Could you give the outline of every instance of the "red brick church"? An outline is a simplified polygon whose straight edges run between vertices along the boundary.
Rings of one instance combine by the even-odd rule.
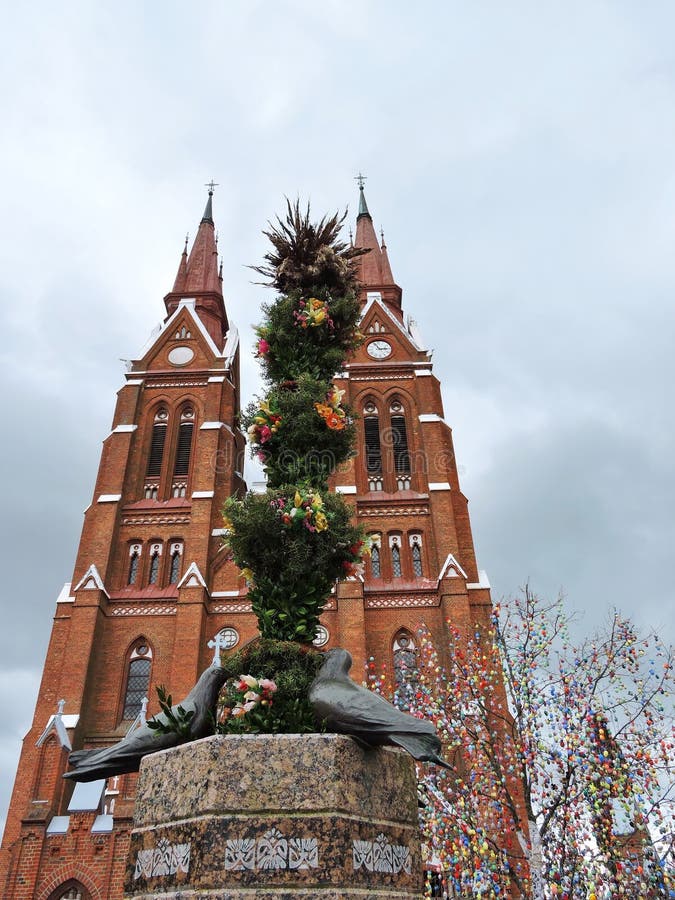
[[[238,427],[240,403],[238,333],[225,308],[210,194],[193,246],[181,256],[174,285],[164,299],[167,317],[130,366],[118,396],[110,434],[105,438],[95,489],[85,518],[73,575],[56,600],[54,622],[32,726],[24,741],[2,845],[0,896],[17,900],[99,900],[122,897],[136,774],[76,786],[62,779],[70,749],[101,747],[118,741],[146,714],[158,712],[155,686],[165,684],[176,698],[184,696],[213,658],[214,637],[229,651],[256,636],[256,622],[247,600],[245,583],[223,547],[221,509],[228,496],[245,491],[243,476],[245,441]],[[466,499],[460,489],[450,426],[445,422],[439,382],[432,372],[431,356],[413,322],[403,311],[401,289],[394,280],[384,241],[378,241],[361,185],[354,243],[371,251],[360,258],[364,343],[335,381],[359,416],[358,455],[334,477],[334,489],[346,495],[375,544],[364,578],[340,583],[325,609],[315,644],[348,648],[354,657],[353,675],[358,681],[371,654],[395,672],[398,655],[415,653],[416,627],[422,618],[440,647],[447,645],[447,620],[462,628],[490,618],[489,584],[477,568]]]

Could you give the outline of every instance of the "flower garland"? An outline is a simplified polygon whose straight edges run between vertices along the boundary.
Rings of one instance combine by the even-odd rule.
[[[293,312],[294,320],[294,325],[304,328],[320,326],[325,323],[332,331],[334,328],[334,323],[329,314],[329,306],[328,301],[323,301],[317,298],[310,298],[307,300],[300,299],[298,302],[299,309]]]
[[[283,525],[289,527],[299,527],[304,526],[309,532],[321,532],[329,529],[329,521],[323,509],[323,501],[319,493],[310,492],[300,489],[296,489],[293,499],[282,497],[270,501],[270,505],[277,513]]]
[[[241,674],[238,679],[231,679],[226,683],[222,692],[218,710],[218,722],[221,731],[232,731],[236,733],[264,731],[266,722],[274,702],[273,698],[278,688],[274,680],[260,676],[256,678],[249,674]]]
[[[315,403],[314,406],[317,412],[324,420],[328,428],[332,430],[343,430],[349,421],[344,410],[341,406],[341,401],[346,391],[337,389],[334,384],[331,387],[327,395],[324,403]]]
[[[348,552],[352,555],[353,559],[344,561],[342,565],[346,577],[363,576],[365,568],[365,558],[370,556],[372,543],[369,537],[366,541],[360,540],[350,546]]]
[[[281,426],[283,421],[281,415],[272,411],[267,401],[261,401],[259,410],[248,430],[248,435],[252,442],[261,445],[269,441],[271,437],[275,434]]]

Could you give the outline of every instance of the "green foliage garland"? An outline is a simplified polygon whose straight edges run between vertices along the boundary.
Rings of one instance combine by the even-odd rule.
[[[309,642],[313,641],[322,609],[336,579],[357,573],[366,548],[361,531],[350,523],[352,511],[340,495],[328,493],[328,479],[332,471],[353,453],[354,419],[331,380],[344,365],[347,354],[361,343],[355,261],[362,252],[340,241],[339,234],[343,219],[336,215],[313,224],[297,203],[287,203],[287,216],[266,232],[273,246],[262,267],[254,267],[281,293],[274,302],[264,306],[264,319],[258,330],[257,352],[269,387],[266,397],[250,405],[242,420],[251,442],[251,451],[264,462],[268,481],[267,492],[229,500],[225,509],[226,539],[234,559],[248,581],[250,598],[263,638]]]

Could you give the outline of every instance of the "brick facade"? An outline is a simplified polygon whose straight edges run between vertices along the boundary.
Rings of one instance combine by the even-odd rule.
[[[104,746],[119,740],[133,723],[125,709],[135,671],[149,671],[149,682],[140,682],[150,700],[148,716],[158,711],[154,687],[165,683],[175,697],[184,696],[213,657],[207,643],[223,627],[235,628],[241,644],[257,634],[243,581],[222,546],[220,510],[227,496],[243,491],[244,440],[237,427],[239,408],[239,350],[236,330],[228,321],[223,300],[210,198],[191,252],[182,256],[173,290],[166,297],[167,320],[130,368],[118,397],[110,435],[105,439],[93,497],[86,514],[72,580],[59,598],[33,723],[23,745],[2,846],[0,890],[4,898],[51,900],[61,896],[73,880],[92,898],[120,898],[133,806],[135,775],[108,780],[100,809],[68,811],[74,786],[60,778],[67,765],[68,743],[74,748]],[[361,261],[364,342],[336,382],[360,417],[357,455],[333,477],[333,488],[346,494],[368,532],[379,537],[379,562],[369,562],[364,579],[339,584],[322,617],[330,645],[346,646],[354,657],[353,675],[358,681],[370,655],[392,666],[394,638],[404,628],[412,635],[423,620],[440,648],[447,647],[447,620],[466,630],[489,614],[491,601],[486,578],[477,569],[466,500],[460,489],[451,431],[445,421],[439,383],[415,327],[402,315],[402,290],[394,283],[385,246],[378,243],[362,192],[355,243],[371,250]],[[53,721],[59,699],[66,699],[61,720]]]

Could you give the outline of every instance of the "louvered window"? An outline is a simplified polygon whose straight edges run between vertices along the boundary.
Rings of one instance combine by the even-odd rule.
[[[174,469],[174,475],[187,475],[189,471],[191,448],[194,424],[191,422],[182,422],[179,428]]]
[[[405,417],[401,415],[391,415],[391,421],[392,443],[393,449],[395,470],[397,474],[410,474],[410,456],[408,448],[407,430],[406,426]]]
[[[368,473],[380,473],[382,469],[380,437],[379,428],[379,418],[376,416],[367,416],[364,420],[365,441],[366,465]]]
[[[147,470],[147,476],[152,477],[156,477],[160,476],[167,429],[167,425],[159,423],[153,425],[151,444]]]

